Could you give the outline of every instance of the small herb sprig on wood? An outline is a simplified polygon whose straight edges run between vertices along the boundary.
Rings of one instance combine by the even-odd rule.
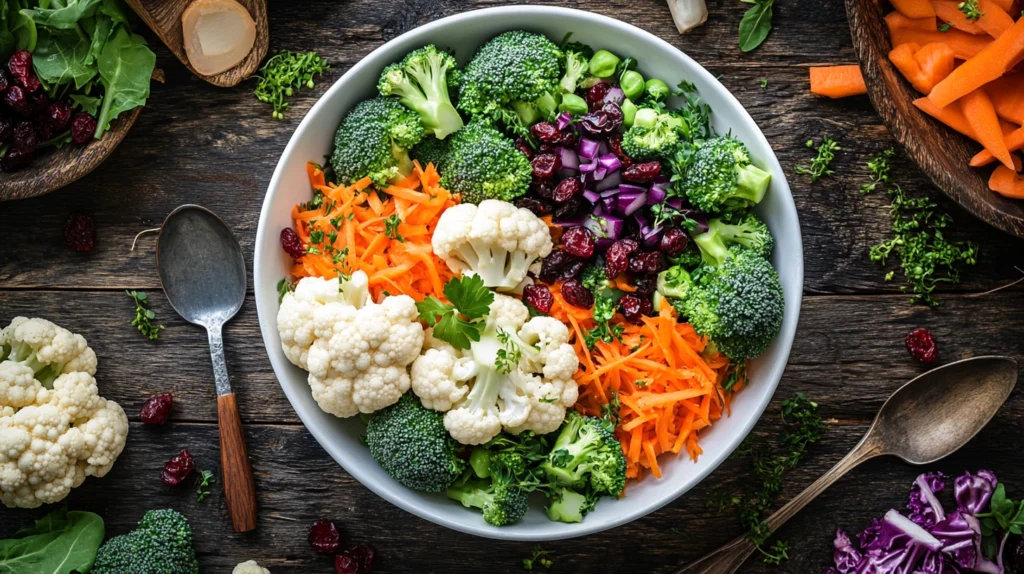
[[[132,290],[126,290],[126,294],[134,300],[136,306],[135,317],[131,323],[145,336],[151,340],[157,340],[159,337],[159,331],[165,328],[163,325],[155,325],[151,322],[155,317],[155,313],[149,309],[149,303],[148,298],[145,292]]]
[[[827,136],[823,136],[821,144],[817,148],[817,152],[816,157],[812,159],[810,166],[798,166],[795,171],[796,174],[807,175],[811,175],[811,181],[815,182],[822,177],[826,176],[830,176],[834,174],[834,170],[830,169],[830,165],[835,157],[835,152],[842,149],[836,142]],[[814,144],[813,140],[808,140],[805,145],[810,149],[814,149]]]
[[[196,482],[197,501],[202,502],[211,494],[210,485],[216,481],[216,477],[213,472],[206,470],[199,470]]]
[[[750,52],[762,44],[767,37],[772,28],[773,8],[774,0],[740,0],[745,3],[754,4],[744,15],[739,26],[739,47],[744,52]]]
[[[255,96],[261,101],[275,106],[271,116],[275,119],[283,119],[285,111],[290,105],[284,100],[302,87],[314,88],[313,78],[326,72],[329,68],[329,64],[315,52],[294,53],[285,50],[268,59],[257,75],[260,80],[255,90]]]
[[[531,556],[522,560],[523,564],[523,569],[529,571],[534,571],[534,566],[542,566],[545,568],[551,568],[553,561],[550,557],[553,551],[545,550],[540,545],[535,545],[532,550]]]

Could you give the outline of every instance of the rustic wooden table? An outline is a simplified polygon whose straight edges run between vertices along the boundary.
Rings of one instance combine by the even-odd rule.
[[[308,523],[323,516],[337,520],[347,545],[366,540],[379,550],[378,572],[517,572],[532,544],[495,542],[453,532],[401,511],[356,482],[323,451],[299,421],[277,383],[264,351],[251,295],[225,334],[229,366],[246,426],[260,504],[258,530],[244,535],[233,534],[220,489],[200,504],[191,488],[167,488],[158,478],[163,462],[183,447],[192,450],[200,467],[219,470],[215,396],[205,333],[179,319],[161,293],[155,268],[153,235],[141,237],[135,252],[129,251],[135,233],[157,225],[177,205],[196,202],[214,210],[236,231],[250,267],[258,214],[271,173],[296,124],[335,78],[385,40],[441,16],[494,4],[469,0],[323,0],[271,3],[271,49],[317,50],[332,63],[331,77],[295,97],[284,121],[271,120],[269,107],[254,100],[251,81],[233,89],[218,89],[190,75],[162,46],[155,47],[167,84],[154,84],[149,105],[119,150],[95,172],[60,192],[37,199],[0,204],[0,325],[19,315],[44,317],[85,336],[99,356],[101,393],[123,404],[132,422],[125,452],[106,479],[90,479],[68,498],[69,506],[101,513],[110,535],[128,531],[148,508],[174,507],[190,516],[203,573],[227,573],[237,563],[254,557],[276,574],[332,571],[328,558],[313,554],[306,541]],[[954,235],[981,243],[981,261],[964,275],[964,282],[942,293],[940,309],[913,306],[867,257],[868,247],[890,235],[886,195],[861,196],[857,188],[870,177],[864,163],[893,142],[865,97],[829,102],[808,94],[808,65],[855,61],[840,1],[800,0],[775,4],[775,30],[759,51],[743,55],[737,48],[737,26],[746,6],[736,1],[711,0],[709,23],[687,37],[677,35],[664,0],[553,2],[598,12],[638,25],[681,48],[714,73],[743,103],[764,131],[789,175],[812,155],[803,142],[828,134],[841,144],[834,176],[812,184],[803,176],[790,177],[802,227],[806,273],[802,316],[788,367],[774,401],[755,432],[769,434],[779,430],[779,402],[801,392],[820,402],[823,415],[835,420],[827,437],[789,477],[780,499],[788,499],[837,461],[857,440],[884,399],[900,384],[923,371],[904,351],[903,336],[912,329],[926,326],[938,338],[941,362],[982,354],[1022,355],[1024,340],[1024,289],[1017,287],[979,298],[975,295],[1018,278],[1014,265],[1024,264],[1024,243],[993,231],[940,198],[956,218]],[[741,533],[734,513],[707,509],[705,499],[716,485],[739,491],[746,487],[747,460],[728,460],[699,487],[652,515],[621,528],[581,539],[544,544],[555,553],[551,572],[669,572]],[[830,561],[832,535],[837,527],[858,530],[891,507],[900,507],[918,470],[895,460],[875,460],[850,474],[780,532],[793,546],[783,571],[817,572]],[[1024,402],[1017,393],[974,442],[934,468],[957,474],[968,468],[992,468],[1020,494],[1024,481],[1018,446],[1024,430]],[[76,210],[95,216],[99,241],[92,253],[72,253],[60,238],[65,219]],[[130,324],[133,308],[124,288],[147,290],[158,318],[166,327],[157,343],[145,340]],[[168,390],[176,395],[174,422],[161,428],[143,428],[137,410],[146,397]],[[899,158],[893,172],[898,183],[915,192],[936,192],[913,164]],[[0,538],[44,512],[0,510]],[[773,571],[752,558],[746,571]]]

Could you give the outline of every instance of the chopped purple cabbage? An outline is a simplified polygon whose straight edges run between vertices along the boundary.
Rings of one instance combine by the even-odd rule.
[[[973,515],[980,513],[987,507],[998,482],[994,473],[988,470],[979,470],[975,475],[968,472],[961,476],[956,478],[954,482],[954,494],[959,510]]]
[[[910,512],[910,519],[916,523],[926,528],[931,526],[944,519],[946,515],[936,495],[945,489],[945,476],[941,473],[931,473],[918,476],[911,487],[910,496],[906,507]]]

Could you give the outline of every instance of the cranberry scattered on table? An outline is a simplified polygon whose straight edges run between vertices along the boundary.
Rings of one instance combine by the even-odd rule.
[[[63,236],[66,245],[71,249],[75,251],[86,252],[92,250],[95,244],[95,225],[92,217],[82,213],[74,213],[69,218],[65,224]]]
[[[936,360],[937,356],[937,345],[931,333],[925,329],[921,328],[914,331],[908,334],[905,339],[905,343],[908,350],[913,358],[923,363],[930,363]]]
[[[161,480],[166,484],[170,486],[176,486],[189,477],[195,469],[195,465],[193,457],[189,451],[183,449],[181,452],[166,463],[161,475]]]
[[[340,547],[341,539],[341,535],[333,521],[326,519],[318,519],[311,524],[309,531],[308,540],[310,544],[317,552],[331,554],[337,552]]]
[[[173,398],[171,394],[161,394],[152,397],[146,401],[141,409],[140,414],[142,422],[148,425],[161,425],[165,423],[169,417],[173,404]]]

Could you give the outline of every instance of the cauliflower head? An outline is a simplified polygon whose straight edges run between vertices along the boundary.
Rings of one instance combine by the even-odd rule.
[[[412,365],[412,389],[426,407],[445,412],[444,422],[449,434],[460,443],[472,445],[484,444],[504,430],[516,434],[528,430],[543,434],[557,430],[578,396],[577,386],[572,377],[578,367],[578,357],[568,341],[569,333],[565,324],[550,317],[529,317],[528,308],[519,300],[496,293],[486,320],[487,324],[479,341],[472,342],[469,349],[464,351],[431,337],[427,341],[427,349]]]
[[[121,406],[100,396],[95,378],[97,358],[84,338],[43,319],[16,317],[10,325],[0,331],[0,501],[7,507],[32,508],[61,501],[88,476],[103,477],[108,473],[125,446],[129,422]]]
[[[255,560],[250,560],[239,564],[233,569],[232,574],[271,574],[269,570],[260,566]]]
[[[301,279],[293,292],[284,296],[278,315],[278,327],[285,354],[292,363],[306,370],[313,397],[324,411],[339,417],[348,417],[361,413],[371,413],[394,404],[410,388],[410,377],[407,368],[419,355],[424,339],[424,331],[413,299],[404,295],[386,297],[380,304],[369,301],[368,278],[365,272],[357,271],[346,281],[309,277]]]
[[[440,217],[432,237],[432,247],[435,254],[442,259],[453,272],[463,274],[478,274],[486,286],[501,291],[513,291],[523,282],[531,265],[552,252],[553,244],[546,224],[530,211],[499,200],[484,200],[477,205],[465,203],[447,209]]]

